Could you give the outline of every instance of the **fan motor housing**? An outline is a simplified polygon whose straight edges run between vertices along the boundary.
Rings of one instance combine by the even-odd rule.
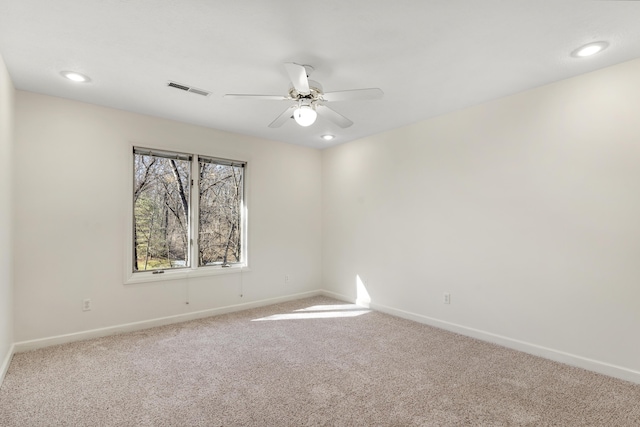
[[[302,95],[292,86],[290,87],[289,92],[289,96],[294,99],[301,99],[318,100],[324,94],[322,86],[319,82],[312,80],[308,80],[310,90],[310,94],[306,95]]]

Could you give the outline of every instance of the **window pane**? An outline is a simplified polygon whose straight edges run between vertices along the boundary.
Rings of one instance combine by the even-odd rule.
[[[225,265],[242,262],[241,255],[241,214],[243,191],[243,169],[242,165],[220,164],[204,159],[199,164],[200,177],[199,196],[199,265]]]
[[[159,270],[189,267],[189,206],[190,160],[180,160],[178,156],[172,158],[136,153],[134,159],[134,235],[133,271]]]

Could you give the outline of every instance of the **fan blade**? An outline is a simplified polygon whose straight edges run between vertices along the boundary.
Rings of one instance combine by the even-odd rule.
[[[285,110],[282,114],[275,119],[268,127],[273,128],[277,128],[282,126],[288,119],[292,118],[293,114],[293,112],[297,107],[298,106],[294,105]]]
[[[294,63],[285,63],[284,65],[286,70],[293,85],[297,92],[302,95],[308,95],[310,91],[307,74],[305,67],[301,65]]]
[[[320,104],[316,106],[316,110],[318,114],[334,123],[342,128],[346,128],[352,125],[353,122],[339,113],[324,105]]]
[[[231,99],[254,100],[290,100],[291,98],[279,95],[261,95],[239,94],[227,94],[223,97]]]
[[[322,95],[322,97],[325,101],[332,102],[346,101],[359,100],[373,100],[382,98],[384,93],[381,89],[377,88],[366,88],[368,89],[345,90],[343,91],[327,92]]]

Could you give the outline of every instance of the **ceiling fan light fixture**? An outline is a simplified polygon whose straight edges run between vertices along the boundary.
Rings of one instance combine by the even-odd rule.
[[[304,127],[310,126],[316,121],[318,113],[326,120],[342,128],[350,127],[354,123],[338,112],[329,107],[326,103],[333,102],[380,99],[384,93],[378,88],[353,89],[325,93],[319,83],[308,78],[313,68],[309,66],[292,63],[284,63],[291,85],[286,96],[272,95],[228,94],[224,98],[287,101],[292,101],[296,103],[291,105],[267,126],[271,128],[278,128],[288,122],[290,118],[294,118],[297,124]]]
[[[294,110],[293,115],[295,121],[301,126],[306,127],[311,125],[315,122],[317,117],[317,113],[311,106],[307,105],[302,105]]]

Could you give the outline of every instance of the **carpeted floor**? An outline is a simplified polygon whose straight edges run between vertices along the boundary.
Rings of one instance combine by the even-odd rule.
[[[640,386],[557,363],[434,328],[323,297],[317,297],[132,333],[41,349],[15,355],[0,391],[0,426],[474,426],[640,426]]]

